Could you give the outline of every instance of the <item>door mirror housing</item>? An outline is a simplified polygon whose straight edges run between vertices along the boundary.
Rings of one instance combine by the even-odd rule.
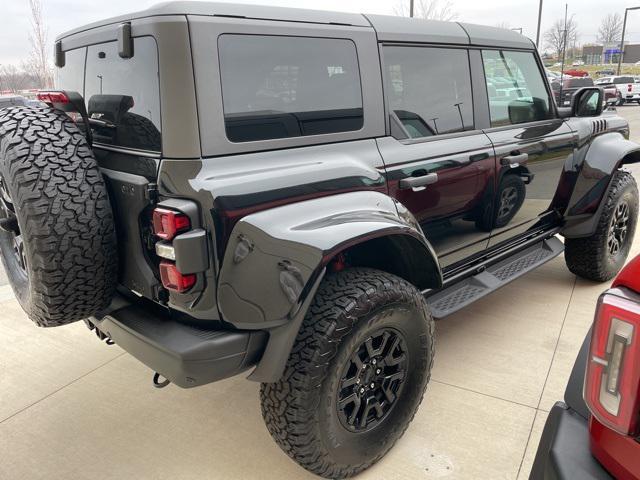
[[[571,116],[582,117],[592,117],[599,116],[603,110],[605,102],[605,97],[603,89],[600,87],[584,87],[575,92],[571,101]]]

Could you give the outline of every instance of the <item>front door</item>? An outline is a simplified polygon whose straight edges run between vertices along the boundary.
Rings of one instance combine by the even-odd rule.
[[[498,50],[484,50],[482,54],[490,106],[491,128],[485,131],[495,147],[497,178],[496,203],[494,208],[493,229],[489,248],[522,235],[528,235],[551,226],[558,218],[551,206],[564,168],[570,162],[576,142],[575,135],[564,121],[555,117],[555,111],[539,65],[533,52]]]
[[[475,124],[469,60],[469,53],[466,49],[423,46],[386,45],[382,47],[387,105],[390,113],[392,136],[379,139],[378,143],[385,165],[390,193],[409,209],[419,221],[426,236],[434,248],[443,269],[485,250],[488,244],[491,228],[481,221],[495,194],[495,161],[491,141]]]

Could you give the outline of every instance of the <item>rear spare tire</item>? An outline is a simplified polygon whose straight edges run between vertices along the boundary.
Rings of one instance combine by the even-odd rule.
[[[91,149],[83,134],[65,113],[46,107],[15,107],[0,111],[0,252],[10,283],[21,306],[37,325],[45,327],[58,326],[89,317],[108,305],[114,293],[117,280],[117,256],[114,223],[105,183]]]

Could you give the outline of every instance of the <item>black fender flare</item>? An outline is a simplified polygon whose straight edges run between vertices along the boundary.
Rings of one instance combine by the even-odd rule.
[[[402,239],[413,264],[422,261],[422,267],[432,273],[426,284],[418,288],[436,288],[442,285],[442,273],[435,253],[413,216],[397,201],[382,193],[368,191],[338,194],[274,208],[248,215],[235,225],[226,249],[218,281],[218,303],[223,319],[237,328],[267,330],[270,336],[265,353],[249,379],[265,382],[277,381],[281,375],[303,319],[330,262],[340,253],[369,241],[382,238]]]
[[[560,233],[567,238],[576,238],[592,236],[595,231],[603,209],[602,199],[610,188],[615,172],[624,165],[640,162],[640,145],[624,138],[620,132],[609,132],[595,138],[588,147],[577,178],[565,215],[565,225]]]

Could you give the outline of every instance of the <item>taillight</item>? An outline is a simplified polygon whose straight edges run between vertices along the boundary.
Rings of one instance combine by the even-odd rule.
[[[160,264],[160,274],[163,285],[167,289],[182,293],[186,292],[194,286],[196,282],[196,274],[181,274],[174,263],[167,261],[162,261]]]
[[[591,412],[599,422],[620,433],[627,435],[634,435],[640,432],[640,337],[640,304],[630,300],[606,292],[599,300],[594,322],[585,382],[584,397]]]
[[[45,103],[54,104],[66,104],[70,101],[68,97],[64,92],[60,91],[39,91],[37,94],[37,99]]]
[[[630,84],[628,84],[627,89],[629,93],[631,93],[633,89],[633,86]]]
[[[178,233],[184,232],[190,229],[190,221],[188,216],[179,212],[162,208],[156,208],[153,212],[153,224],[154,234],[161,239],[169,241],[173,239]]]

